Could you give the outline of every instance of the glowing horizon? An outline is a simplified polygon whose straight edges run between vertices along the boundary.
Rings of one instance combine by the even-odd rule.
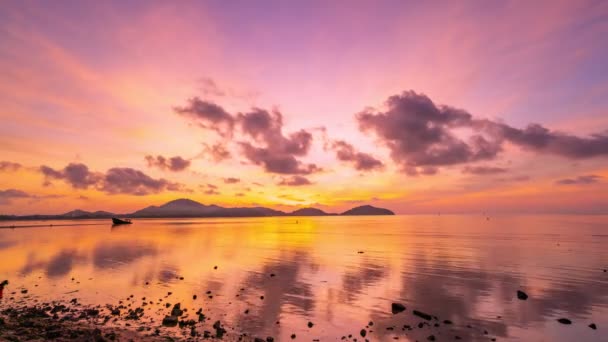
[[[3,2],[0,13],[0,161],[0,214],[57,214],[76,209],[128,212],[180,198],[231,207],[257,205],[283,210],[312,206],[334,213],[365,203],[402,213],[608,213],[608,48],[606,20],[608,6],[605,2],[497,3],[462,2],[439,5],[394,2],[356,2],[347,6],[329,2],[288,3],[269,1],[258,3],[213,1],[193,3],[135,2],[125,5],[119,2],[34,3]]]

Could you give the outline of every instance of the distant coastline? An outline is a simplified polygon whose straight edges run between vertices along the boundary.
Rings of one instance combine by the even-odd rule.
[[[135,218],[196,218],[261,217],[304,216],[345,216],[368,215],[396,215],[391,210],[368,205],[358,206],[341,213],[328,213],[322,210],[315,208],[301,208],[291,212],[286,212],[263,207],[223,207],[215,205],[207,205],[188,199],[177,199],[158,206],[150,206],[131,213],[126,213],[122,214],[103,211],[97,211],[91,212],[77,209],[63,214],[51,215],[0,215],[0,221],[27,220],[54,220],[77,219],[102,219],[114,217]]]

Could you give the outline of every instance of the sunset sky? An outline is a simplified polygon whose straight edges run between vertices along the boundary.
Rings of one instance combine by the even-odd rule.
[[[264,206],[285,210],[308,205],[335,212],[365,203],[388,208],[398,213],[608,213],[608,1],[567,1],[175,1],[1,1],[0,9],[0,214],[60,213],[75,209],[128,212],[181,197],[224,206]]]

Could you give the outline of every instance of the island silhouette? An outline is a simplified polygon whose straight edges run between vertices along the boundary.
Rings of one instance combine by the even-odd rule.
[[[341,213],[328,213],[320,209],[307,207],[298,209],[292,212],[286,212],[264,207],[224,207],[212,204],[206,205],[193,200],[183,198],[171,201],[159,206],[149,206],[131,213],[115,213],[104,211],[97,211],[91,212],[78,209],[63,214],[53,215],[1,215],[0,220],[30,220],[63,219],[97,219],[117,217],[136,218],[155,218],[198,217],[202,218],[207,217],[262,217],[285,216],[333,216],[342,215],[346,216],[351,215],[395,215],[391,210],[367,205],[358,206]]]

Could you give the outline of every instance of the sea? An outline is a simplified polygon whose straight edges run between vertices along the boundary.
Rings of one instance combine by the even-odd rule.
[[[177,327],[162,327],[162,318],[168,314],[166,306],[180,303],[191,319],[199,310],[207,319],[199,327],[203,331],[219,320],[231,331],[251,338],[272,336],[275,341],[330,341],[342,340],[399,341],[455,340],[475,341],[608,341],[608,216],[537,215],[533,216],[503,215],[398,215],[392,216],[134,219],[133,224],[113,226],[109,220],[0,221],[0,280],[9,280],[0,300],[0,308],[76,299],[83,305],[99,306],[116,305],[120,302],[144,308],[145,314],[140,321],[111,320],[108,324],[151,327],[176,338],[189,336],[190,330]],[[394,303],[403,305],[405,311],[393,312]],[[518,299],[517,290],[527,293],[527,300]],[[570,320],[571,324],[560,324],[561,317]],[[428,320],[413,311],[431,316]]]

